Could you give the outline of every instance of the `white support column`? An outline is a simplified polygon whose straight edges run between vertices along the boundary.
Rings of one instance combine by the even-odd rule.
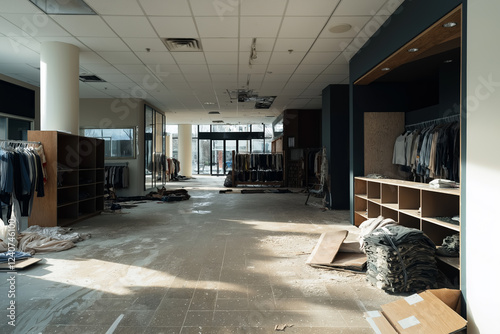
[[[178,124],[178,157],[180,164],[180,175],[188,177],[192,177],[192,125],[188,124]]]
[[[172,134],[171,136],[170,134],[165,136],[166,150],[166,156],[168,157],[172,157],[173,151]]]
[[[74,134],[79,134],[79,48],[70,44],[59,42],[42,42],[41,47],[40,72],[41,70],[40,85],[41,114],[40,125],[41,130],[54,130],[68,132]]]

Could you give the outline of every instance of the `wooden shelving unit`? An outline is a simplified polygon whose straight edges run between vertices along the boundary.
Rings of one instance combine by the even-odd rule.
[[[388,179],[377,179],[356,177],[354,185],[354,222],[357,227],[364,221],[370,218],[375,218],[381,215],[387,218],[391,218],[403,226],[422,230],[437,246],[441,245],[444,238],[460,232],[460,224],[454,224],[437,219],[439,217],[454,217],[460,215],[460,189],[437,189],[425,184],[407,181]],[[438,257],[440,264],[444,265],[447,272],[451,272],[453,277],[460,277],[460,258]]]
[[[47,182],[45,186],[45,197],[34,197],[32,214],[28,221],[29,226],[36,225],[47,227],[68,225],[100,213],[104,208],[104,140],[91,138],[54,131],[28,131],[28,140],[42,142],[47,162]]]

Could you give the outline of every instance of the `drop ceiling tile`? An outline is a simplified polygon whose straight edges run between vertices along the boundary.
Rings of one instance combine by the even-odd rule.
[[[272,74],[291,74],[296,70],[297,66],[298,65],[288,65],[274,64],[270,64],[267,69],[267,71],[272,72]]]
[[[238,52],[205,52],[205,57],[208,64],[221,65],[227,64],[228,65],[234,64],[238,64]]]
[[[213,65],[209,64],[208,66],[211,74],[228,74],[237,73],[238,67],[237,65]]]
[[[287,0],[254,0],[250,1],[242,1],[241,3],[240,16],[258,16],[260,17],[265,16],[282,16],[284,13],[286,5]]]
[[[87,64],[106,64],[107,66],[107,63],[101,56],[94,52],[80,52],[79,56],[79,60],[80,64],[84,65]]]
[[[266,81],[264,80],[261,86],[261,90],[266,90],[271,89],[280,91],[280,95],[284,86],[285,86],[286,82],[280,82]],[[272,104],[275,106],[276,102]],[[278,93],[277,95],[279,95]]]
[[[175,60],[176,60],[177,64],[206,64],[205,58],[203,52],[173,52],[175,53],[171,53]]]
[[[372,0],[368,1],[364,0],[350,0],[348,1],[341,1],[334,13],[335,16],[352,16],[371,15],[375,15],[380,8],[385,4],[387,0]]]
[[[108,26],[101,17],[97,16],[83,15],[51,15],[51,18],[59,24],[73,35],[77,37],[116,37],[116,35]]]
[[[349,75],[349,66],[348,64],[340,65],[336,64],[332,64],[328,66],[323,73],[326,74]]]
[[[149,17],[151,23],[161,38],[198,38],[198,35],[196,27],[192,17],[163,17]]]
[[[200,36],[203,38],[225,38],[238,37],[238,18],[234,17],[227,17],[222,20],[217,17],[196,17],[196,22]]]
[[[238,38],[202,38],[201,41],[203,51],[208,52],[233,52],[238,51]]]
[[[274,46],[276,39],[277,38],[256,38],[256,48],[257,52],[262,51],[273,51]],[[253,41],[253,38],[240,38],[240,52],[250,52]]]
[[[164,81],[164,82],[169,83],[186,83],[186,81],[184,77],[185,76],[181,74],[177,74],[173,73],[174,74],[170,74]]]
[[[320,33],[328,19],[327,17],[284,17],[282,25],[279,34],[279,38],[316,38]]]
[[[104,1],[100,0],[85,0],[86,3],[100,15],[144,15],[136,0],[108,0]]]
[[[115,84],[116,83],[131,83],[131,79],[125,75],[121,74],[100,74],[99,77],[107,82]]]
[[[239,72],[239,74],[245,74],[243,75],[250,74],[262,74],[266,73],[267,67],[267,65],[250,65],[247,63],[245,63],[241,64],[241,62],[238,68]]]
[[[45,15],[40,9],[31,3],[27,1],[20,1],[4,0],[0,0],[0,4],[1,12],[4,13],[8,13],[31,14],[41,14]]]
[[[199,73],[201,75],[209,75],[209,73],[207,65],[203,64],[204,65],[179,65],[180,71],[185,74],[195,74]]]
[[[230,16],[238,16],[239,10],[239,1],[233,0],[215,0],[211,1],[203,0],[189,0],[194,16],[211,16],[218,17],[219,20],[223,20]]]
[[[356,36],[359,32],[363,31],[364,27],[371,17],[369,16],[333,16],[328,22],[324,29],[319,36],[319,38],[352,38]],[[349,24],[353,27],[349,31],[342,33],[333,33],[328,30],[333,27],[342,24]]]
[[[263,79],[264,79],[264,74],[242,74],[240,73],[238,77],[238,83],[241,87],[241,85],[246,85],[247,81],[249,81],[250,85],[250,89],[256,89],[251,87],[253,87],[261,84]]]
[[[277,74],[273,73],[271,74],[266,74],[263,81],[264,83],[273,82],[282,83],[284,84],[290,79],[291,75],[289,74]]]
[[[115,51],[113,52],[124,51],[131,51],[128,47],[120,38],[104,37],[103,38],[97,37],[82,37],[78,39],[92,50],[98,52],[102,52],[106,51],[108,52]]]
[[[118,69],[107,63],[105,64],[95,64],[91,63],[93,64],[84,64],[84,68],[90,72],[90,73],[98,75],[105,74],[120,74],[120,72]]]
[[[309,52],[302,62],[302,64],[311,65],[328,65],[334,61],[341,53],[342,52]]]
[[[237,77],[236,73],[232,74],[211,74],[212,82],[216,83],[217,82],[226,82],[230,83],[234,85],[237,85]]]
[[[0,63],[39,63],[40,59],[40,55],[36,52],[25,46],[16,41],[6,37],[0,37]]]
[[[212,79],[208,73],[185,73],[184,75],[187,82],[190,84],[193,82],[211,82]]]
[[[269,64],[280,64],[285,65],[289,64],[298,65],[302,60],[306,54],[306,52],[273,52],[269,62]]]
[[[317,75],[311,74],[295,74],[291,76],[289,80],[291,82],[297,82],[310,83],[314,81],[317,77]]]
[[[137,74],[148,74],[151,72],[150,71],[146,66],[142,65],[115,65],[116,69],[117,69],[124,74],[128,75]]]
[[[319,74],[329,65],[316,65],[302,64],[298,66],[295,72],[295,74]]]
[[[160,39],[156,38],[123,38],[124,42],[128,45],[131,50],[135,52],[140,52],[144,51],[148,48],[153,52],[169,51],[166,47],[161,41]]]
[[[141,37],[148,38],[153,38],[157,37],[156,33],[149,22],[146,17],[134,16],[103,16],[103,18],[109,25],[120,37],[125,38]]]
[[[141,62],[139,58],[132,52],[99,52],[99,55],[102,56],[105,60],[114,65],[118,65],[126,64],[124,65],[133,64],[141,64]]]
[[[71,36],[68,32],[55,23],[51,18],[44,14],[29,15],[25,14],[4,14],[2,9],[2,14],[1,14],[4,18],[24,31],[23,36],[29,35],[34,37],[49,36]]]
[[[312,47],[310,51],[313,52],[322,52],[341,51],[345,50],[350,43],[352,42],[352,38],[323,38],[321,39],[317,39]]]
[[[166,51],[164,52],[135,52],[135,53],[143,63],[147,65],[166,64],[175,64],[175,60],[173,57],[170,52]]]
[[[139,2],[142,6],[144,10],[147,15],[158,16],[156,15],[165,16],[191,16],[191,11],[188,2],[184,0],[165,0],[161,1],[155,0],[139,0]]]
[[[311,48],[315,40],[314,38],[299,39],[291,38],[278,38],[274,47],[274,51],[286,52],[289,50],[293,50],[298,52],[307,51]]]
[[[115,82],[113,83],[115,87],[122,90],[122,93],[129,93],[133,90],[136,85],[130,78],[129,81],[130,82]]]
[[[308,1],[300,0],[289,0],[286,12],[286,16],[330,16],[330,15],[336,7],[340,0],[306,0]]]
[[[280,26],[282,18],[280,17],[240,17],[240,37],[261,38],[274,38],[277,36]]]
[[[304,90],[308,87],[310,83],[302,82],[290,82],[290,81],[285,85],[284,89],[289,90],[299,90],[303,91]]]
[[[255,65],[267,65],[271,56],[271,52],[258,52],[257,50],[257,58],[252,60],[251,62],[252,66]],[[242,64],[249,64],[250,58],[250,53],[248,52],[240,52],[239,55],[239,63]]]
[[[161,78],[165,78],[172,74],[180,74],[181,72],[178,65],[172,64],[156,64],[154,65],[147,65],[147,70],[148,68],[151,73],[154,73],[157,77]]]

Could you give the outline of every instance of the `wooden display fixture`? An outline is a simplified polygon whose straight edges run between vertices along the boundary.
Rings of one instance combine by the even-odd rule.
[[[45,227],[62,226],[68,225],[98,214],[104,209],[104,141],[99,139],[91,138],[54,131],[28,131],[28,140],[41,142],[44,148],[47,164],[47,182],[44,187],[45,197],[35,197],[31,216],[28,220],[29,226],[36,225]]]
[[[392,179],[376,179],[360,177],[356,177],[354,185],[354,223],[357,227],[368,218],[375,218],[381,215],[387,218],[391,218],[403,226],[422,230],[437,246],[441,245],[445,237],[460,233],[460,225],[443,220],[442,217],[452,218],[460,215],[460,189],[435,189],[426,184]],[[438,256],[439,263],[445,266],[444,271],[455,277],[460,277],[460,258]]]

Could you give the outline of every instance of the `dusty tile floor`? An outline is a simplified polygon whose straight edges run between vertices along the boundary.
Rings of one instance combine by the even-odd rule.
[[[169,189],[185,187],[192,197],[187,201],[168,203],[150,201],[116,213],[105,213],[72,226],[76,232],[92,233],[92,238],[77,244],[75,248],[57,253],[38,254],[44,262],[16,274],[16,328],[7,325],[7,295],[9,287],[6,273],[0,273],[3,278],[0,284],[1,333],[37,334],[62,333],[135,333],[273,333],[275,325],[288,323],[285,333],[373,333],[362,315],[364,311],[378,309],[380,305],[401,298],[386,293],[368,285],[363,274],[310,268],[305,262],[322,232],[348,228],[351,239],[356,229],[348,224],[348,211],[322,211],[319,199],[311,198],[310,205],[304,206],[305,193],[277,194],[219,194],[224,178],[196,176],[194,180],[167,184]]]

